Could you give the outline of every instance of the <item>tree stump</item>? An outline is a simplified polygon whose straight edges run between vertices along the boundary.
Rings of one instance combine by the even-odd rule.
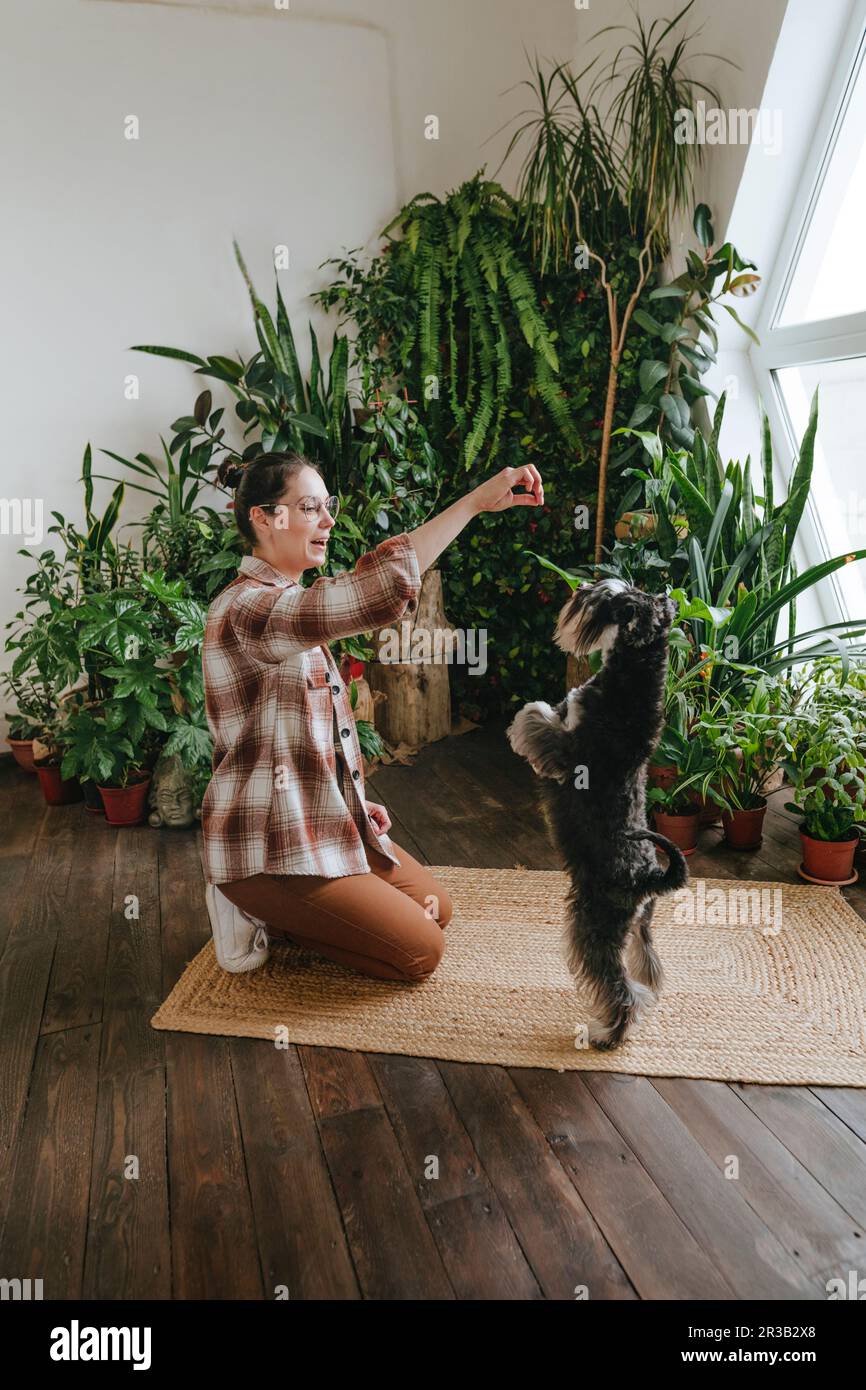
[[[432,659],[403,661],[379,660],[371,662],[367,671],[371,690],[382,694],[386,698],[375,702],[375,728],[390,745],[406,744],[415,749],[447,736],[451,728],[451,700],[447,660],[451,641],[444,610],[441,576],[438,569],[428,569],[423,576],[416,612],[389,629],[382,629],[376,636],[374,645],[377,653],[415,656],[427,649]]]
[[[566,677],[566,686],[568,691],[586,682],[592,675],[588,659],[584,657],[577,657],[570,652],[567,656]]]

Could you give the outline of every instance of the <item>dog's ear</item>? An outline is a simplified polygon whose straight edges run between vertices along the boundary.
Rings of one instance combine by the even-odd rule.
[[[581,654],[581,644],[585,637],[588,595],[590,591],[588,586],[583,586],[573,592],[560,611],[554,633],[554,640],[563,652]]]

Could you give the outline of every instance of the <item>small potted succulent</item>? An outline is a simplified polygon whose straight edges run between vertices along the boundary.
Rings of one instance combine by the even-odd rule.
[[[798,870],[800,876],[816,883],[837,885],[855,882],[854,857],[861,833],[860,826],[866,822],[866,761],[858,746],[858,733],[850,719],[839,709],[823,715],[798,742],[793,760],[785,764],[794,786],[794,799],[785,807],[802,817],[800,835],[804,859]]]

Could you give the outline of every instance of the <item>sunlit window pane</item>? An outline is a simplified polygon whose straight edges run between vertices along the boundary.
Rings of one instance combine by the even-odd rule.
[[[866,356],[838,361],[796,366],[777,370],[776,375],[795,437],[801,439],[806,428],[813,391],[819,386],[819,417],[811,495],[818,529],[823,533],[828,558],[866,547],[866,433],[863,428],[863,404],[866,399]],[[844,565],[836,574],[849,618],[866,618],[866,561]]]
[[[858,75],[854,81],[850,100],[813,209],[810,222],[778,320],[780,327],[866,311],[866,257],[863,252],[863,229],[866,224],[866,62],[861,62]]]

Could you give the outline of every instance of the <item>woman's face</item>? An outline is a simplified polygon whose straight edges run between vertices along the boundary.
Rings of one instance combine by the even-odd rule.
[[[257,506],[250,507],[250,515],[257,537],[255,552],[280,571],[296,578],[306,569],[322,566],[326,557],[329,533],[335,523],[324,505],[328,492],[323,480],[312,468],[305,467],[294,475],[280,498],[266,511]]]

